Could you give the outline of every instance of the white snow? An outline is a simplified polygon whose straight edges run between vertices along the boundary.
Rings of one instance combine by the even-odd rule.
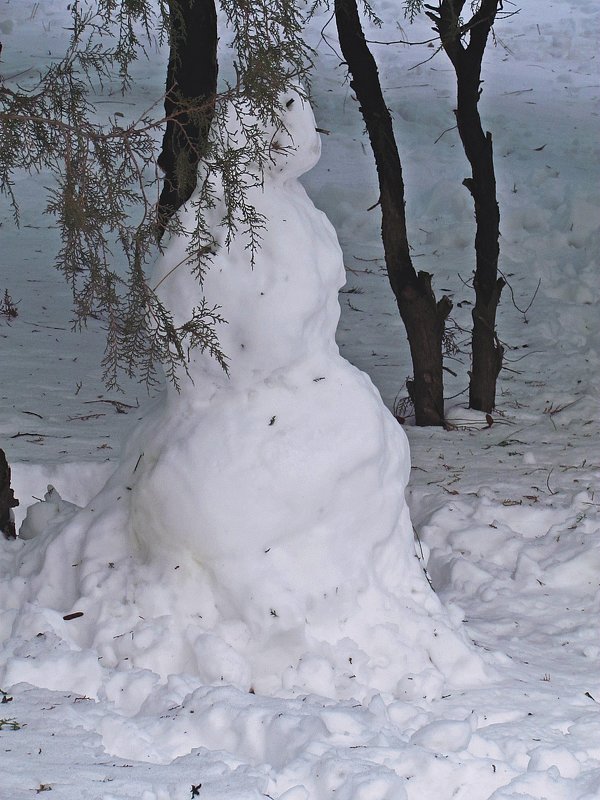
[[[536,3],[498,26],[498,44],[487,53],[481,112],[494,137],[502,219],[501,262],[520,312],[505,289],[498,322],[511,370],[501,374],[498,408],[491,421],[465,408],[463,395],[448,400],[449,431],[401,427],[387,410],[410,370],[405,338],[382,267],[377,211],[365,211],[378,199],[374,169],[357,108],[333,53],[317,38],[324,18],[309,27],[320,54],[314,89],[318,126],[331,131],[320,146],[311,110],[296,97],[284,120],[297,148],[290,158],[279,157],[252,198],[269,223],[253,269],[242,239],[219,249],[203,288],[209,303],[224,306],[220,340],[230,359],[230,376],[196,352],[189,381],[149,402],[134,384],[124,397],[106,394],[99,381],[100,326],[77,335],[69,331],[68,292],[48,266],[57,239],[41,209],[40,178],[18,177],[25,226],[15,232],[7,208],[2,215],[2,276],[20,316],[0,323],[4,379],[0,434],[12,468],[23,540],[0,546],[0,743],[3,747],[0,797],[25,798],[49,788],[64,800],[180,800],[184,798],[308,800],[438,800],[593,800],[600,796],[600,631],[599,416],[598,239],[598,82],[593,35],[600,18],[594,3]],[[432,51],[380,46],[376,51],[404,160],[411,242],[417,267],[435,272],[435,289],[453,296],[457,323],[469,327],[473,228],[470,198],[460,184],[467,170],[455,130],[438,136],[452,125],[453,81],[443,54],[409,71]],[[66,9],[50,1],[25,8],[4,0],[0,5],[5,75],[36,67],[65,42]],[[184,268],[170,272],[185,251],[185,240],[170,242],[153,278],[177,319],[202,297]],[[163,89],[164,52],[137,69],[134,102],[145,108]],[[468,359],[458,354],[447,395],[464,391]],[[413,39],[428,38],[428,24],[404,30]],[[382,3],[382,15],[396,18],[396,4]],[[111,112],[122,100],[109,94],[102,101]]]

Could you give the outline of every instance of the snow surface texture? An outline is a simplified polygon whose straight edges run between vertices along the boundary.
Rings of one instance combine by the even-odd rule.
[[[508,348],[493,425],[449,400],[453,431],[407,429],[414,464],[407,495],[424,562],[440,599],[494,665],[497,678],[481,685],[479,660],[465,664],[464,687],[432,694],[438,673],[420,679],[427,696],[370,692],[361,703],[345,698],[343,662],[345,643],[319,654],[310,624],[305,633],[312,650],[301,680],[337,684],[331,697],[282,689],[263,696],[188,670],[200,660],[200,645],[180,638],[181,629],[199,630],[189,611],[204,601],[192,577],[161,553],[160,589],[146,585],[157,573],[156,548],[146,549],[146,565],[131,566],[140,544],[117,537],[129,524],[130,494],[147,454],[133,448],[122,462],[127,480],[74,517],[66,502],[86,506],[114,470],[125,434],[139,417],[134,386],[125,397],[107,395],[98,380],[101,338],[95,325],[81,337],[68,332],[68,292],[47,264],[57,245],[51,221],[41,215],[40,178],[17,177],[25,227],[16,232],[3,209],[1,274],[20,311],[17,319],[1,323],[3,376],[0,431],[13,468],[18,523],[51,483],[58,491],[31,515],[31,532],[38,537],[20,547],[45,555],[44,575],[16,578],[7,589],[19,610],[4,615],[2,637],[16,629],[0,660],[21,665],[0,712],[0,799],[24,800],[49,787],[60,800],[265,800],[447,800],[598,800],[600,793],[599,466],[600,410],[599,239],[597,3],[532,1],[497,28],[497,45],[486,52],[482,101],[484,124],[494,136],[502,224],[501,261],[522,314],[504,291],[498,329]],[[381,261],[377,194],[372,157],[338,57],[319,38],[323,17],[309,27],[321,54],[314,85],[319,126],[329,130],[318,167],[302,178],[312,199],[334,220],[348,269],[337,336],[343,355],[371,375],[389,407],[410,370],[407,347]],[[435,290],[453,296],[457,323],[469,328],[473,232],[471,198],[460,185],[468,170],[455,130],[452,110],[455,102],[453,76],[444,55],[414,48],[378,47],[375,51],[403,153],[410,232],[416,265],[435,273]],[[63,2],[17,3],[0,1],[3,71],[20,77],[62,48],[68,23]],[[160,96],[164,85],[164,54],[153,54],[134,76],[139,112]],[[256,651],[231,627],[201,645],[212,658],[242,653],[234,669],[247,671]],[[448,397],[462,391],[468,360],[458,354],[447,384]],[[66,531],[47,548],[39,529],[62,513]],[[260,422],[273,435],[287,408],[269,403]],[[384,30],[395,40],[398,5],[381,1],[376,8],[393,23]],[[0,547],[2,575],[15,574],[14,545]],[[106,93],[100,100],[108,114],[128,108],[118,94]],[[403,610],[409,632],[423,625],[423,611]],[[415,40],[431,36],[428,21],[403,30]],[[173,617],[155,617],[152,607],[175,602]],[[129,621],[119,598],[135,598]],[[351,410],[343,397],[336,427]],[[66,611],[84,611],[84,616],[64,621]],[[164,684],[157,677],[181,666]],[[103,619],[104,641],[94,626]],[[258,602],[246,611],[255,620]]]

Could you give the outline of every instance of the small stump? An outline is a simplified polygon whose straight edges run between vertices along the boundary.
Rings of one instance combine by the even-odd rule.
[[[11,487],[11,471],[6,459],[4,451],[0,448],[0,530],[6,539],[16,539],[16,531],[11,509],[19,505],[19,501],[14,497],[14,493]]]

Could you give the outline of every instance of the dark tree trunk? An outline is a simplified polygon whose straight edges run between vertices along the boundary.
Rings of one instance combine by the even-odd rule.
[[[14,497],[14,493],[11,487],[11,471],[6,459],[4,451],[0,448],[0,530],[5,537],[10,539],[16,537],[15,527],[11,513],[11,509],[19,505],[19,501]]]
[[[167,74],[165,104],[167,123],[158,164],[165,174],[163,187],[159,201],[159,239],[173,214],[189,199],[196,186],[198,164],[206,152],[209,131],[214,113],[214,102],[217,86],[217,18],[214,0],[169,0],[170,53]]]
[[[437,303],[431,285],[431,275],[425,272],[416,273],[410,255],[406,229],[404,190],[401,163],[393,130],[392,119],[383,97],[376,63],[366,43],[355,0],[335,0],[335,13],[340,45],[352,79],[350,84],[358,99],[375,158],[379,182],[382,219],[382,238],[388,275],[408,337],[413,365],[414,377],[409,388],[414,405],[417,425],[442,425],[444,421],[442,355],[442,344],[445,322],[451,308],[451,301],[445,296]]]
[[[481,79],[481,64],[489,33],[502,0],[483,0],[476,14],[464,25],[460,25],[459,18],[466,0],[442,0],[437,8],[427,13],[435,23],[444,49],[453,64],[457,78],[457,128],[473,174],[463,182],[473,196],[476,224],[476,267],[474,279],[475,303],[473,311],[472,352],[472,367],[469,390],[469,406],[474,409],[490,413],[495,404],[497,378],[502,367],[503,351],[496,334],[496,313],[504,282],[498,275],[499,239],[499,209],[497,201],[491,133],[484,133],[478,109]],[[463,45],[462,38],[468,31],[469,45]]]

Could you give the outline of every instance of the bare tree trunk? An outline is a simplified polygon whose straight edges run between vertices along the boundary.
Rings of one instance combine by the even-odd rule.
[[[11,487],[11,471],[6,459],[4,451],[0,448],[0,531],[7,539],[16,538],[15,526],[11,514],[11,509],[19,505],[19,501],[14,497],[14,493]]]
[[[442,343],[446,319],[453,304],[445,296],[437,303],[431,285],[431,275],[425,272],[416,273],[410,256],[406,227],[404,189],[401,163],[393,130],[392,120],[381,90],[377,66],[365,40],[355,0],[335,0],[335,14],[341,49],[352,77],[351,84],[359,102],[375,158],[379,182],[382,217],[382,238],[388,275],[408,337],[413,365],[414,378],[409,388],[415,407],[416,425],[444,425]]]
[[[484,133],[478,109],[481,79],[481,63],[489,34],[502,0],[482,0],[479,9],[467,24],[460,25],[460,15],[466,0],[444,0],[427,14],[435,23],[444,49],[453,64],[457,78],[457,103],[456,116],[458,129],[465,153],[471,166],[472,176],[463,182],[473,196],[476,224],[476,236],[475,240],[476,262],[474,285],[476,299],[473,311],[472,352],[472,367],[469,390],[469,404],[471,408],[491,413],[495,403],[497,377],[502,367],[503,351],[496,334],[496,313],[504,282],[498,275],[499,239],[499,209],[497,201],[491,133]],[[461,40],[468,31],[469,42],[466,47]]]
[[[214,112],[214,99],[217,88],[217,18],[214,0],[168,0],[170,29],[170,53],[167,74],[165,105],[167,123],[158,164],[165,173],[164,184],[159,201],[159,239],[169,220],[181,205],[187,201],[196,187],[198,165],[206,151],[208,136]]]

